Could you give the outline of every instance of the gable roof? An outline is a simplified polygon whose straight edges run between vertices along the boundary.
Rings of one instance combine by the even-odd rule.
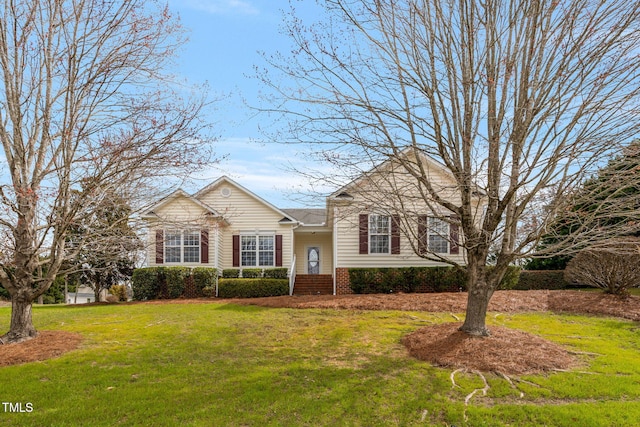
[[[315,225],[326,225],[326,209],[318,208],[297,208],[295,209],[284,209],[284,211],[303,225],[308,225],[306,226]]]
[[[196,198],[190,195],[181,189],[178,189],[172,193],[162,199],[157,203],[145,211],[142,216],[144,218],[153,218],[157,217],[156,211],[180,197],[182,197],[199,206],[207,212],[207,213],[219,218],[223,218],[221,214],[213,208],[202,202]]]
[[[222,176],[213,182],[200,190],[193,195],[194,198],[201,198],[201,197],[215,188],[220,184],[224,182],[235,187],[236,188],[245,193],[254,199],[284,217],[279,222],[288,222],[297,223],[298,220],[259,196],[236,182],[227,176]]]

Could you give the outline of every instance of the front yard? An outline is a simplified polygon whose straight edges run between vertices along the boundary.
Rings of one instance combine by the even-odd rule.
[[[369,311],[362,307],[342,309],[324,307],[305,309],[248,306],[226,301],[154,304],[150,303],[75,307],[34,307],[34,318],[40,331],[57,330],[82,334],[83,340],[79,348],[54,359],[0,368],[0,401],[13,404],[0,406],[0,424],[21,426],[124,425],[292,425],[455,425],[486,426],[517,425],[591,426],[634,425],[640,417],[640,339],[637,322],[618,318],[547,312],[492,311],[489,324],[522,330],[566,347],[579,359],[580,365],[568,370],[533,375],[505,376],[495,372],[477,372],[435,367],[410,357],[401,342],[402,337],[422,327],[455,321],[464,315],[459,311],[426,312],[414,308]],[[0,307],[0,325],[8,326],[10,307]],[[16,412],[18,402],[31,411]]]

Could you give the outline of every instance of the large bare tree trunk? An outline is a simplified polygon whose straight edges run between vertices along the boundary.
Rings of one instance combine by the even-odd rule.
[[[468,292],[466,315],[464,323],[459,329],[462,331],[475,336],[489,336],[489,331],[486,325],[486,315],[489,302],[493,292],[486,280],[482,279],[476,282]]]
[[[470,251],[469,256],[469,264],[467,268],[468,277],[467,284],[468,293],[466,314],[465,321],[459,330],[475,336],[489,336],[489,331],[486,325],[486,315],[490,299],[496,287],[494,283],[487,278],[485,260],[484,262],[485,255]]]
[[[9,332],[0,338],[0,343],[16,343],[28,340],[37,336],[37,331],[33,325],[32,316],[32,300],[26,295],[21,292],[12,297],[12,314]]]

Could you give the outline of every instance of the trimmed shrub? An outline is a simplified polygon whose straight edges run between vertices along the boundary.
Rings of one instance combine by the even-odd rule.
[[[215,287],[207,286],[202,289],[202,295],[206,297],[215,297]]]
[[[240,269],[234,268],[232,269],[223,269],[222,276],[224,278],[238,278],[240,275]]]
[[[228,278],[221,278],[218,283],[218,296],[222,298],[248,298],[289,295],[289,285],[288,280],[284,279],[254,278],[242,278],[238,279]]]
[[[177,266],[175,267],[167,267],[165,270],[166,298],[173,299],[177,298],[183,295],[185,290],[185,280],[190,274],[190,269],[187,267],[181,267]]]
[[[286,267],[282,268],[278,267],[280,268],[273,268],[265,269],[263,273],[263,277],[265,278],[282,279],[287,279],[288,277],[288,270]]]
[[[258,278],[262,277],[262,269],[258,268],[244,268],[246,269],[242,269],[242,278]]]
[[[467,287],[467,282],[468,278],[466,269],[462,267],[437,267],[437,269],[441,271],[441,277],[439,278],[439,282],[434,282],[434,290],[437,292],[456,292],[465,291]]]
[[[217,269],[215,268],[201,267],[197,267],[192,269],[191,273],[196,290],[196,293],[200,296],[212,296],[210,295],[206,295],[204,291],[205,288],[213,288],[214,290],[213,296],[215,296],[215,287],[218,276]]]
[[[132,286],[134,294],[134,300],[149,300],[165,298],[178,298],[184,296],[192,297],[203,296],[203,288],[212,286],[215,290],[215,285],[217,278],[217,271],[215,268],[197,267],[192,269],[188,267],[174,266],[176,267],[154,267],[142,268],[134,270],[132,278]]]
[[[519,279],[516,285],[513,289],[518,290],[557,290],[564,289],[570,286],[564,279],[564,270],[522,270],[519,275]]]
[[[468,279],[466,269],[462,267],[405,267],[403,268],[355,268],[349,269],[350,287],[356,294],[404,292],[408,293],[417,292],[456,292],[466,290]],[[520,267],[510,265],[498,289],[511,289],[516,286],[520,272]]]
[[[354,268],[349,270],[350,282],[351,289],[356,293],[428,292],[458,291],[466,287],[466,272],[463,268],[445,267],[406,267],[402,268]]]
[[[500,283],[498,287],[499,290],[511,290],[516,288],[518,284],[520,276],[522,269],[518,266],[508,266],[504,276]]]
[[[380,283],[378,276],[378,269],[374,268],[349,268],[350,288],[357,294],[389,292],[389,289],[384,289],[384,285]]]
[[[159,268],[149,267],[151,268],[143,268],[135,269],[132,276],[133,299],[139,301],[150,300],[159,298],[160,294],[160,283],[158,279],[158,272]]]

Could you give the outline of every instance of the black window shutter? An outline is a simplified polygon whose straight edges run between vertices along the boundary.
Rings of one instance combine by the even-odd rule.
[[[459,227],[457,223],[452,223],[458,221],[458,216],[454,215],[450,217],[451,221],[450,226],[449,234],[450,246],[450,254],[459,254]]]
[[[367,214],[359,214],[359,254],[368,254],[369,250],[368,245],[368,226],[369,218]]]
[[[200,257],[201,263],[205,264],[209,263],[209,231],[206,229],[201,229],[200,250]]]
[[[428,215],[420,215],[418,218],[418,254],[423,255],[427,253],[428,249]]]
[[[281,235],[276,235],[275,238],[275,259],[276,267],[281,267],[283,263],[283,253],[282,249],[283,243],[283,236]]]
[[[234,235],[232,236],[233,244],[233,249],[232,247],[233,255],[233,267],[239,267],[240,265],[240,236],[238,235]]]
[[[163,264],[164,260],[164,237],[163,230],[156,230],[155,253],[155,260],[156,264]]]
[[[400,215],[394,215],[390,217],[391,221],[391,254],[400,254]]]

